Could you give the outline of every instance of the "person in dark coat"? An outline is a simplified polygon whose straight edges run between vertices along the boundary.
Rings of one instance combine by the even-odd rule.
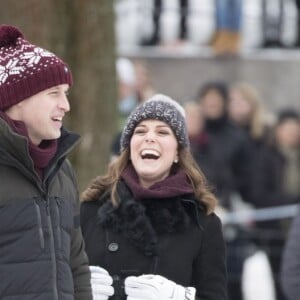
[[[211,166],[207,165],[206,173],[218,173],[209,178],[211,182],[215,187],[217,195],[220,199],[220,204],[228,209],[232,209],[232,204],[231,199],[233,194],[237,193],[246,201],[250,201],[250,183],[249,179],[251,172],[251,154],[249,151],[249,141],[244,132],[229,120],[227,111],[228,101],[228,89],[227,84],[221,81],[211,81],[202,85],[197,95],[196,100],[200,105],[204,122],[203,132],[206,134],[210,150],[209,151]],[[214,177],[218,178],[223,171],[223,178],[216,182],[214,181]],[[195,148],[194,155],[198,155],[197,154]],[[200,168],[202,162],[199,160]]]
[[[66,95],[72,83],[72,75],[67,65],[54,54],[30,43],[16,27],[7,25],[0,25],[0,201],[0,299],[29,300],[35,299],[44,300],[54,299],[59,300],[92,300],[89,268],[79,221],[79,198],[74,172],[66,156],[78,142],[79,136],[62,128],[62,119],[71,108]]]
[[[182,300],[187,299],[220,300],[227,299],[226,258],[221,223],[214,210],[217,201],[215,197],[206,187],[205,178],[191,155],[183,108],[175,101],[165,95],[157,94],[136,108],[129,117],[121,135],[121,155],[112,162],[106,175],[95,178],[83,194],[81,208],[81,224],[87,252],[91,265],[98,266],[99,273],[106,272],[113,281],[115,299],[171,299]]]
[[[285,243],[284,250],[282,256],[280,278],[281,285],[285,295],[288,300],[293,300],[298,298],[300,293],[300,233],[299,229],[300,225],[300,216],[299,212],[294,219],[289,230],[289,233]]]
[[[300,203],[300,115],[295,108],[284,108],[278,114],[278,118],[272,131],[268,145],[261,150],[256,166],[256,172],[253,183],[253,203],[256,208],[269,208]],[[277,293],[277,299],[285,299],[279,281],[279,274],[282,252],[291,220],[290,216],[277,219],[268,219],[256,223],[258,229],[257,240],[260,245],[265,249],[269,257],[276,285]]]
[[[204,120],[204,127],[202,131],[206,137],[205,144],[193,148],[193,154],[197,162],[207,177],[209,182],[213,187],[220,201],[220,206],[228,212],[235,211],[239,204],[251,201],[251,178],[252,162],[250,142],[246,135],[241,129],[231,122],[228,116],[228,102],[229,98],[228,87],[226,83],[222,81],[209,81],[202,85],[199,90],[196,99],[201,108],[202,116]],[[244,260],[246,259],[248,250],[251,246],[251,242],[247,230],[238,224],[224,227],[227,250],[228,284],[228,291],[229,299],[242,300],[241,277]]]
[[[264,108],[263,102],[261,97],[256,87],[246,82],[237,82],[232,84],[230,88],[228,107],[228,115],[230,120],[237,126],[243,130],[249,139],[251,144],[251,148],[253,152],[252,156],[255,156],[257,151],[264,146],[267,140],[272,124],[272,116]]]
[[[260,150],[258,161],[256,164],[257,168],[257,173],[254,179],[253,190],[253,202],[256,208],[261,208],[291,204],[300,203],[300,114],[296,109],[290,108],[283,108],[278,114],[278,118],[270,135],[270,139],[267,145]]]

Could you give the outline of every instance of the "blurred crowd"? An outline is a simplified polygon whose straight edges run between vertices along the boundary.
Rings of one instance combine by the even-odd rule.
[[[217,214],[221,217],[227,246],[227,258],[229,282],[228,286],[229,300],[250,300],[254,299],[275,300],[293,299],[285,296],[281,278],[283,268],[287,274],[286,267],[282,267],[283,262],[282,257],[292,221],[297,212],[296,207],[300,200],[300,112],[292,107],[284,106],[278,111],[269,111],[265,108],[262,96],[255,86],[247,82],[235,82],[231,84],[221,81],[211,81],[199,83],[199,89],[194,92],[194,99],[181,103],[185,109],[186,119],[191,148],[193,155],[207,179],[207,184],[218,197],[219,203]],[[121,133],[126,118],[136,106],[157,92],[151,82],[151,77],[145,61],[133,60],[122,57],[117,60],[116,65],[119,83],[119,128]],[[119,154],[120,132],[115,138],[111,148],[112,159]],[[288,276],[284,276],[284,285],[289,286]],[[255,298],[255,290],[261,298]],[[291,255],[284,255],[290,259]],[[253,213],[247,215],[247,211]]]
[[[115,27],[118,46],[122,49],[139,46],[184,46],[188,45],[206,47],[210,47],[218,54],[235,54],[244,49],[271,47],[278,47],[291,48],[300,46],[299,29],[299,0],[177,0],[149,0],[145,2],[136,0],[114,0],[115,5],[116,19]]]

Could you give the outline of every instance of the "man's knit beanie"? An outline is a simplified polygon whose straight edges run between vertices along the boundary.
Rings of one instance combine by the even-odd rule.
[[[15,105],[23,100],[51,87],[62,84],[67,84],[72,85],[72,75],[68,66],[58,57],[52,53],[33,44],[26,40],[21,32],[16,27],[7,25],[1,25],[0,28],[0,111],[4,111],[11,106]]]

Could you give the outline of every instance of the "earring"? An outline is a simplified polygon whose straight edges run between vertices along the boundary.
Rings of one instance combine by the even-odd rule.
[[[175,159],[174,162],[176,165],[178,163],[178,159]]]

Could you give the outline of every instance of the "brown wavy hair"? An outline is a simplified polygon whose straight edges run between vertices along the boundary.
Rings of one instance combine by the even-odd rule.
[[[96,177],[82,194],[82,201],[96,201],[105,191],[111,191],[111,201],[116,207],[120,200],[117,193],[117,184],[123,171],[129,163],[130,153],[128,146],[114,161],[109,164],[107,173],[105,175]],[[190,180],[197,200],[206,207],[207,215],[213,212],[217,204],[217,200],[214,194],[210,190],[205,177],[201,170],[197,164],[188,148],[179,148],[179,166],[186,174]]]

